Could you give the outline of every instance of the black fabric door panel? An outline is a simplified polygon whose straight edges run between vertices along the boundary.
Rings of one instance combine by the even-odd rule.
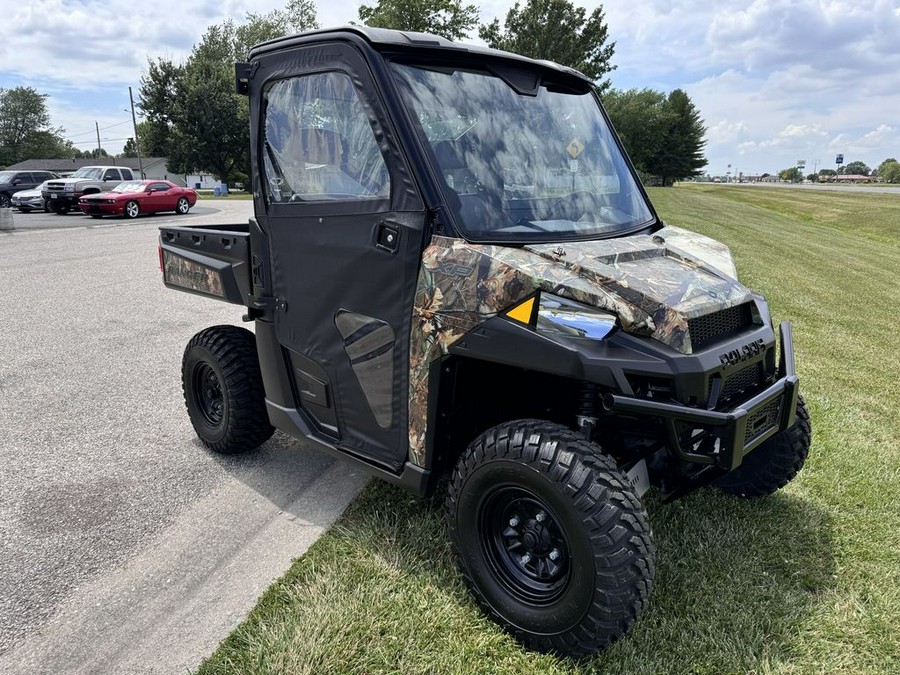
[[[270,231],[273,259],[274,294],[286,305],[276,313],[276,331],[282,345],[317,362],[329,374],[342,445],[399,469],[407,455],[408,342],[410,315],[416,281],[424,214],[361,214],[352,216],[277,218]],[[390,402],[379,406],[383,411],[377,415],[358,373],[362,362],[353,363],[361,354],[347,350],[339,316],[349,314],[366,316],[390,328],[390,374],[384,372],[384,358],[378,377],[387,377],[387,383],[381,383],[376,398],[389,391]],[[386,251],[376,245],[376,231],[386,221],[398,229],[399,239],[397,252]],[[383,407],[391,412],[385,417]]]

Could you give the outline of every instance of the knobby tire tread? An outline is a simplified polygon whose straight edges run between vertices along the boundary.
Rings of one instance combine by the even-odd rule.
[[[264,387],[260,370],[254,333],[242,328],[228,325],[208,327],[196,334],[188,343],[183,357],[183,371],[187,364],[190,353],[197,347],[209,353],[220,369],[223,377],[222,387],[228,409],[227,425],[223,437],[214,443],[204,438],[197,430],[202,442],[214,451],[224,454],[237,454],[247,452],[254,449],[269,439],[274,434],[274,428],[270,425],[266,408]],[[190,412],[192,394],[189,388],[190,377],[183,373],[182,382],[185,401]]]
[[[655,573],[655,546],[648,517],[643,505],[612,459],[595,444],[565,426],[541,420],[527,419],[502,424],[485,432],[474,441],[460,459],[449,486],[445,504],[452,548],[465,581],[478,603],[489,616],[522,642],[537,650],[578,657],[600,651],[628,631],[648,604]],[[602,593],[595,589],[594,601],[579,624],[569,631],[552,635],[536,635],[514,627],[489,604],[463,562],[457,540],[456,514],[462,488],[468,476],[479,466],[494,459],[517,459],[536,468],[563,490],[589,530],[595,560],[603,559],[605,563],[599,575],[606,582]]]

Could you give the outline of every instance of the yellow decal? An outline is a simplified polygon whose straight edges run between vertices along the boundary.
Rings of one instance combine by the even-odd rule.
[[[535,300],[535,296],[532,297],[521,303],[506,313],[506,316],[522,323],[529,325],[533,314]]]
[[[583,143],[576,138],[571,141],[566,150],[570,156],[574,159],[578,157],[583,151],[585,147]]]

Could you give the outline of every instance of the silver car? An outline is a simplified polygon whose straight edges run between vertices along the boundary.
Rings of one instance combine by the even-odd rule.
[[[44,189],[48,180],[43,183],[32,189],[20,191],[13,194],[11,198],[11,206],[26,214],[33,209],[42,209],[46,212],[50,211],[42,196],[42,189]]]

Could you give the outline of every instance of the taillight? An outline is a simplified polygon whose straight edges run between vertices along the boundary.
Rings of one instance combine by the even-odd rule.
[[[163,258],[163,254],[162,249],[160,244],[158,248],[159,268],[161,273],[164,273]]]

